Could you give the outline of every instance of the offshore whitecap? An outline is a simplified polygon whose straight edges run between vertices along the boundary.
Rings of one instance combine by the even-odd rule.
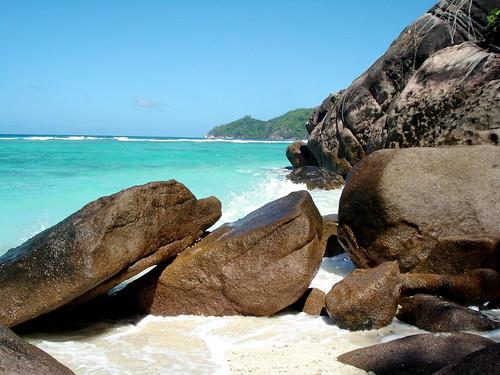
[[[223,216],[215,226],[238,219],[268,202],[305,187],[287,181],[284,166],[288,164],[284,154],[286,143],[239,142],[199,142],[177,140],[172,142],[122,141],[106,137],[102,139],[53,139],[59,137],[50,135],[51,139],[36,140],[19,137],[0,144],[0,254],[42,230],[54,224],[92,200],[130,186],[154,180],[176,179],[184,183],[199,197],[215,195],[223,202]],[[189,316],[167,317],[146,316],[137,321],[100,322],[75,330],[24,334],[25,338],[73,369],[78,374],[312,374],[358,374],[364,372],[337,362],[335,357],[346,351],[420,332],[417,328],[395,321],[384,329],[361,332],[351,332],[340,329],[325,318],[286,311],[270,318],[240,317],[205,317]],[[324,261],[311,286],[327,291],[354,268],[344,254]],[[315,203],[322,214],[337,213],[341,191],[311,191]],[[500,342],[500,330],[487,333],[490,337]]]
[[[113,140],[121,142],[192,142],[196,143],[211,142],[242,143],[255,143],[274,144],[291,143],[291,141],[285,140],[247,140],[227,138],[192,138],[170,137],[138,137],[116,136],[93,136],[71,135],[62,136],[44,135],[17,135],[13,136],[7,135],[0,135],[0,141],[16,140],[39,141],[58,141],[62,140],[71,141],[96,140]]]

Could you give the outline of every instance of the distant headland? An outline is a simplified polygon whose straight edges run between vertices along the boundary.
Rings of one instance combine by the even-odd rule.
[[[224,138],[247,139],[293,140],[307,138],[307,132],[304,125],[312,113],[314,109],[310,108],[300,108],[288,112],[282,115],[266,121],[253,118],[249,115],[229,123],[220,125],[213,128],[206,136],[208,138]]]

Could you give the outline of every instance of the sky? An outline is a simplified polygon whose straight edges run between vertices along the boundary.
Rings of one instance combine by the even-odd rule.
[[[433,0],[361,0],[353,1],[325,0],[279,1],[275,0],[229,1],[158,0],[142,1],[116,0],[100,1],[90,0],[56,1],[2,0],[0,15],[0,134],[67,134],[177,136],[204,136],[213,126],[232,121],[247,115],[266,120],[296,108],[315,107],[330,93],[346,87],[379,57],[404,28],[433,5]]]

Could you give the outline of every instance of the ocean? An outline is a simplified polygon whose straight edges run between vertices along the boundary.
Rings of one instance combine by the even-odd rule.
[[[215,196],[223,203],[223,216],[220,222],[233,221],[266,203],[292,191],[305,188],[285,180],[286,170],[282,168],[289,164],[285,156],[287,142],[192,139],[169,138],[64,136],[25,136],[5,135],[0,138],[0,254],[56,223],[96,198],[114,193],[122,189],[151,181],[174,179],[183,183],[198,197]],[[315,194],[325,213],[337,210],[338,193]]]
[[[175,179],[183,183],[199,198],[213,195],[221,200],[223,216],[215,226],[238,219],[268,202],[305,187],[285,180],[287,162],[285,150],[289,142],[135,137],[2,135],[0,139],[0,255],[63,219],[90,201],[131,186],[157,180]],[[335,357],[346,351],[423,331],[397,321],[380,330],[353,332],[340,329],[324,317],[311,317],[301,313],[286,311],[270,318],[240,317],[195,317],[191,316],[165,317],[147,316],[137,321],[105,321],[68,331],[24,333],[23,337],[47,352],[79,374],[270,374],[276,373],[299,374],[356,374],[364,372],[336,362]],[[344,254],[325,260],[312,285],[328,292],[332,285],[353,270],[353,265]],[[341,190],[327,191],[314,190],[311,194],[321,213],[325,215],[337,212]],[[500,329],[486,334],[500,342]]]

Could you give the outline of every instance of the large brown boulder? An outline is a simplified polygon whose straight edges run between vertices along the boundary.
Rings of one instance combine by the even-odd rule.
[[[483,50],[477,46],[486,35],[487,17],[495,8],[500,8],[500,0],[483,0],[461,1],[443,0],[406,28],[379,59],[332,102],[329,96],[313,115],[306,128],[310,133],[308,147],[317,159],[319,165],[345,177],[349,170],[364,157],[377,150],[392,147],[432,146],[444,144],[474,144],[489,143],[498,144],[500,109],[500,60],[497,54]],[[451,46],[457,46],[465,42],[462,46],[444,49]]]
[[[378,375],[430,375],[447,365],[456,361],[473,352],[494,344],[492,340],[475,335],[464,333],[457,333],[453,334],[420,334],[409,336],[384,343],[370,346],[345,353],[337,358],[340,362],[372,372]]]
[[[262,316],[272,315],[295,302],[308,288],[321,263],[323,252],[319,245],[322,234],[322,219],[309,193],[305,191],[298,191],[269,203],[238,221],[221,226],[191,248],[184,251],[169,265],[158,269],[133,283],[123,290],[122,299],[142,312],[160,315],[173,315],[186,314],[222,316],[235,314]]]
[[[339,327],[351,330],[361,330],[381,328],[391,323],[396,314],[401,286],[399,270],[397,262],[387,262],[369,270],[357,269],[352,272],[334,286],[326,296],[326,308],[329,315]]]
[[[446,298],[466,304],[476,304],[481,305],[489,301],[494,301],[500,298],[500,273],[492,269],[477,269],[457,275],[443,275],[435,274],[407,273],[401,275],[403,293],[408,295],[419,293],[440,295]]]
[[[491,319],[482,313],[439,298],[431,295],[417,294],[417,295],[400,299],[399,303],[401,306],[398,312],[397,317],[400,321],[417,326],[418,328],[433,332],[479,331],[485,331],[500,328],[500,322]]]
[[[0,324],[0,373],[7,375],[70,375],[74,374],[71,370],[43,351],[21,339],[9,329]]]
[[[500,185],[500,147],[484,145],[429,148],[415,148],[395,150],[380,150],[367,157],[354,168],[344,188],[339,205],[338,238],[356,265],[363,268],[372,267],[386,261],[398,260],[402,272],[416,272],[446,274],[460,274],[467,270],[478,268],[500,269],[500,189],[492,188]]]
[[[469,354],[456,362],[444,367],[433,375],[490,375],[498,374],[500,367],[500,343],[490,345],[482,349]]]
[[[309,149],[306,143],[302,141],[295,141],[287,147],[286,154],[287,157],[293,167],[293,168],[297,168],[309,165],[316,166],[317,162],[314,156]]]
[[[172,257],[199,239],[205,230],[217,221],[221,214],[221,203],[214,197],[199,200],[183,185],[173,180],[165,182],[155,182],[130,188],[110,196],[104,197],[90,203],[66,219],[6,253],[0,260],[0,323],[13,326],[53,310],[79,298],[85,300],[104,292],[126,279],[153,265]]]

